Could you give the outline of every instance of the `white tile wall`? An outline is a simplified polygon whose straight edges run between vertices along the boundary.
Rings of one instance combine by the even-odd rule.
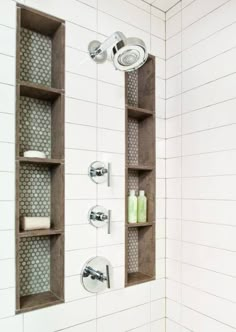
[[[165,331],[165,121],[166,75],[165,60],[166,54],[165,13],[141,1],[126,0],[68,0],[65,7],[64,0],[20,0],[24,4],[62,18],[66,20],[66,52],[65,153],[65,227],[65,304],[15,316],[15,302],[14,195],[15,89],[15,56],[16,0],[1,0],[0,6],[0,153],[5,156],[0,162],[0,271],[0,330],[8,332],[54,332],[58,331],[79,332],[104,332],[108,331],[127,332]],[[116,30],[122,31],[128,36],[136,36],[142,38],[147,45],[148,51],[157,57],[156,83],[158,88],[156,97],[157,107],[157,162],[159,169],[157,173],[158,192],[157,207],[157,257],[156,261],[157,281],[124,289],[124,221],[125,217],[124,206],[125,125],[124,120],[124,74],[115,70],[110,62],[98,67],[89,58],[87,52],[88,43],[94,39],[103,39]],[[112,290],[98,295],[92,295],[84,290],[80,283],[81,270],[85,262],[96,255],[106,256],[111,262],[115,273]],[[100,204],[112,209],[112,235],[107,235],[105,229],[97,230],[88,224],[87,215],[90,208],[96,204]],[[112,185],[109,189],[105,185],[97,186],[87,177],[87,170],[90,163],[96,159],[112,163]],[[177,46],[173,44],[173,51]]]
[[[166,196],[166,283],[167,313],[166,332],[232,331],[236,329],[235,312],[235,296],[236,272],[234,267],[235,253],[235,202],[236,198],[235,183],[235,90],[235,40],[233,36],[235,28],[235,2],[224,0],[208,1],[200,0],[188,1],[182,0],[167,16],[166,28],[167,34],[166,48],[167,52],[166,75],[167,82],[166,121]]]

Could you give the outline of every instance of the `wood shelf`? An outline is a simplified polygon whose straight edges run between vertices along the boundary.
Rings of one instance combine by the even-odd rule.
[[[18,157],[17,160],[19,160],[20,163],[29,163],[42,164],[48,166],[55,166],[63,164],[63,160],[61,159],[57,159],[39,158],[34,158],[22,157]]]
[[[20,95],[32,98],[45,100],[49,101],[53,101],[59,97],[65,91],[62,89],[57,89],[50,87],[33,83],[30,82],[20,81],[19,85],[20,87]]]
[[[20,300],[20,309],[17,310],[17,313],[21,313],[26,312],[37,309],[43,308],[47,306],[51,306],[57,304],[63,303],[63,299],[61,299],[51,292],[49,290],[48,292],[44,292],[42,293],[25,296],[21,297]]]
[[[128,165],[127,169],[128,168],[130,170],[145,171],[151,171],[155,168],[153,166],[149,165],[150,166],[146,165]]]
[[[21,231],[19,233],[19,237],[22,238],[28,237],[43,236],[47,236],[60,235],[64,232],[62,230],[52,229],[45,229],[43,230],[39,230]]]
[[[127,282],[126,286],[130,286],[135,285],[142,283],[151,281],[155,279],[154,277],[140,272],[135,272],[133,273],[129,273],[128,275]]]
[[[128,112],[128,116],[134,118],[138,120],[142,120],[148,117],[153,116],[153,111],[146,109],[132,106],[128,105],[126,105],[126,107]]]
[[[132,223],[134,224],[130,223],[126,224],[127,227],[130,228],[144,227],[148,227],[153,226],[153,223],[151,222],[145,222],[141,223]]]

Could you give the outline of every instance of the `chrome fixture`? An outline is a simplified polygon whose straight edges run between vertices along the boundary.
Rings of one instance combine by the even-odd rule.
[[[114,66],[117,70],[129,72],[137,69],[143,65],[146,62],[148,55],[145,43],[141,39],[133,37],[127,39],[122,32],[118,31],[114,33],[102,43],[96,40],[90,42],[88,48],[90,56],[96,63],[101,64],[105,62],[108,58],[107,49],[111,48],[111,59],[113,62]]]
[[[93,257],[95,258],[90,259],[85,265],[82,270],[81,279],[81,281],[85,289],[90,292],[95,293],[99,292],[106,289],[107,288],[111,288],[111,281],[110,276],[112,267],[110,263],[106,258],[102,257]]]
[[[95,227],[99,228],[104,226],[107,225],[107,233],[110,234],[111,234],[111,210],[108,210],[101,206],[97,205],[93,207],[90,210],[88,215],[90,223]]]
[[[103,162],[95,161],[89,166],[89,170],[88,173],[90,177],[95,183],[99,184],[104,182],[107,181],[107,184],[109,188],[110,186],[110,167],[111,169],[110,164],[109,162],[107,168]]]

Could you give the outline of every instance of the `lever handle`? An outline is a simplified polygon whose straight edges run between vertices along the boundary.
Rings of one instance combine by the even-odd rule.
[[[107,279],[107,286],[109,290],[111,288],[110,283],[110,278],[109,265],[106,265],[106,273],[107,277],[106,275]]]
[[[108,210],[108,216],[107,227],[108,225],[107,233],[110,234],[111,234],[111,210]]]
[[[112,164],[108,163],[107,170],[107,186],[110,187],[111,185],[111,165]]]

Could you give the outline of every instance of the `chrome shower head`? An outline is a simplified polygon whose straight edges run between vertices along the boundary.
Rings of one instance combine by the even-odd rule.
[[[148,56],[145,43],[141,39],[137,38],[126,38],[122,32],[116,32],[102,43],[98,41],[93,41],[88,45],[89,53],[92,59],[97,63],[104,63],[107,59],[107,49],[111,47],[111,58],[116,69],[129,72],[137,69],[143,65],[146,61]]]

